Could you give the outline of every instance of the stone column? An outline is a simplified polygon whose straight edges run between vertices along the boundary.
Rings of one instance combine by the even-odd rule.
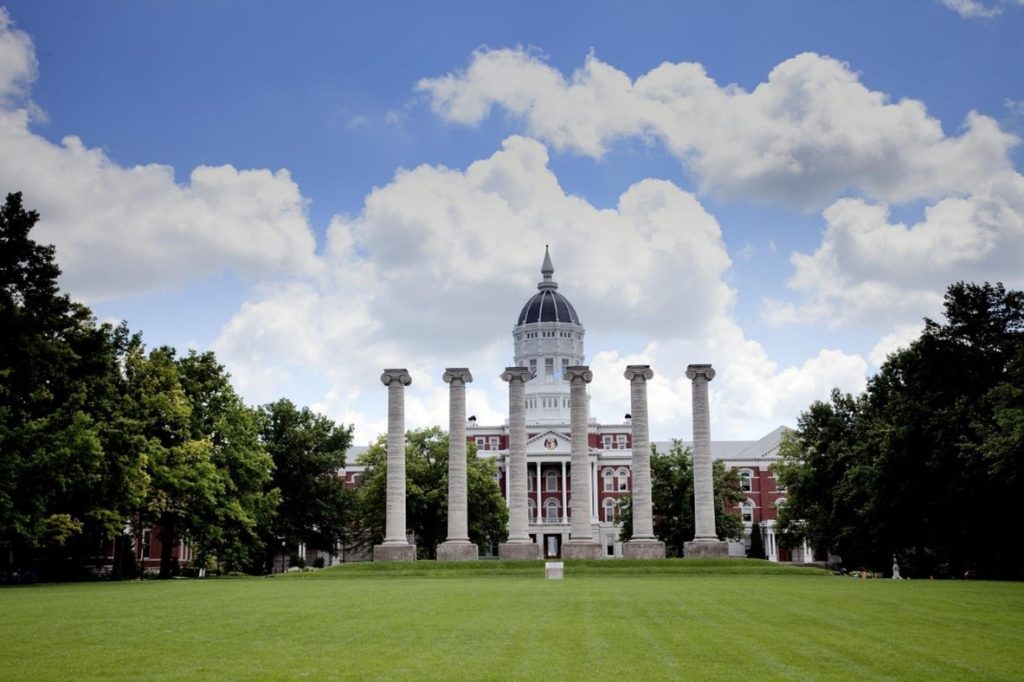
[[[499,558],[505,560],[530,560],[540,558],[540,544],[534,543],[529,538],[528,525],[527,472],[525,402],[525,384],[530,378],[529,369],[524,367],[507,367],[501,378],[509,384],[509,438],[508,477],[506,482],[509,502],[509,535],[508,542],[499,544]],[[537,482],[539,492],[541,483],[538,475]]]
[[[562,547],[562,557],[568,559],[595,559],[602,558],[603,554],[600,544],[594,540],[591,522],[591,488],[587,423],[587,397],[586,386],[594,377],[587,366],[572,366],[565,370],[564,376],[570,383],[571,466],[572,488],[570,538]]]
[[[415,561],[416,547],[408,542],[406,535],[406,489],[405,456],[404,387],[411,384],[411,377],[406,369],[385,369],[381,377],[382,383],[388,387],[387,489],[386,516],[386,531],[383,543],[373,548],[373,561]]]
[[[469,540],[468,531],[467,500],[467,452],[466,429],[466,383],[472,382],[472,376],[467,368],[447,368],[441,378],[450,385],[448,491],[448,533],[446,541],[437,547],[437,561],[460,561],[477,560],[479,553],[477,546]]]
[[[631,539],[622,545],[625,558],[665,558],[665,545],[654,537],[653,528],[652,489],[650,467],[650,452],[647,401],[647,382],[655,375],[648,365],[631,365],[626,368],[624,375],[631,387],[632,447],[631,472],[633,481],[631,502],[633,531]]]
[[[692,381],[694,493],[695,515],[695,536],[693,541],[684,543],[684,555],[689,558],[712,557],[728,557],[727,542],[718,540],[716,531],[712,467],[710,448],[710,426],[708,392],[708,384],[716,375],[710,364],[688,365],[686,376]]]

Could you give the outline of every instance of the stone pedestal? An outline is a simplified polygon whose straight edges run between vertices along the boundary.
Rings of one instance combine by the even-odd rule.
[[[696,540],[684,543],[684,558],[729,558],[728,541],[713,540]]]
[[[584,540],[582,541],[570,540],[562,544],[561,553],[563,559],[603,559],[605,555],[602,547],[598,542]]]
[[[666,555],[664,542],[654,540],[640,540],[634,539],[623,544],[623,557],[630,559],[664,559]]]
[[[374,546],[373,551],[373,561],[378,562],[416,561],[416,547],[408,543],[404,544],[383,544]]]
[[[511,560],[515,561],[524,560],[537,560],[542,558],[541,546],[532,542],[524,543],[499,543],[499,558],[502,560]]]
[[[477,545],[468,541],[462,542],[447,541],[437,547],[437,553],[436,557],[437,561],[474,561],[478,559],[479,555],[479,551]]]

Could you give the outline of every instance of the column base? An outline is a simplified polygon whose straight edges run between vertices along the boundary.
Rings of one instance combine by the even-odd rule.
[[[541,546],[532,542],[520,542],[516,543],[510,542],[508,543],[500,543],[498,549],[499,559],[504,560],[537,560],[541,558]]]
[[[666,555],[664,542],[656,540],[643,539],[641,540],[630,540],[623,544],[623,557],[630,559],[664,559]]]
[[[598,543],[591,541],[578,541],[570,540],[562,544],[561,553],[563,559],[600,559],[604,558],[604,548]]]
[[[397,544],[383,544],[374,546],[373,551],[373,561],[378,562],[416,561],[416,546],[411,544]]]
[[[729,558],[728,545],[727,541],[714,540],[696,540],[684,543],[684,558]]]
[[[478,559],[479,555],[479,550],[476,544],[466,541],[460,541],[448,542],[446,541],[437,547],[436,556],[436,561],[474,561]]]

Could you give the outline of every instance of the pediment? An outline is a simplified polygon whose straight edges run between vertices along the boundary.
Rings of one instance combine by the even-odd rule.
[[[556,454],[567,455],[571,454],[571,441],[568,434],[553,430],[549,430],[540,433],[532,437],[527,440],[527,454]]]

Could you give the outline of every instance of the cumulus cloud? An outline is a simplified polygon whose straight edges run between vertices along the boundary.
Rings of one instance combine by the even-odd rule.
[[[628,409],[628,387],[621,373],[628,362],[650,362],[659,373],[652,386],[652,426],[662,435],[686,435],[689,422],[689,385],[684,376],[686,362],[714,361],[721,371],[716,394],[721,433],[755,435],[750,428],[772,429],[837,383],[851,391],[863,382],[863,359],[829,350],[802,368],[778,368],[757,343],[746,338],[731,317],[734,293],[726,282],[731,264],[717,222],[693,195],[666,181],[643,180],[624,190],[614,209],[600,209],[564,191],[548,164],[547,148],[536,141],[514,135],[503,142],[502,149],[462,170],[426,165],[398,172],[391,182],[367,195],[361,214],[332,221],[325,256],[329,273],[313,282],[263,287],[224,328],[215,346],[248,395],[279,390],[307,367],[330,383],[323,409],[356,421],[360,443],[382,429],[381,415],[364,406],[385,400],[378,374],[384,366],[407,366],[415,379],[408,392],[408,425],[447,424],[447,388],[439,379],[445,366],[469,366],[476,376],[469,393],[469,408],[484,424],[505,421],[507,388],[497,377],[512,356],[511,330],[520,308],[535,290],[545,244],[550,244],[559,289],[574,303],[588,331],[587,351],[596,375],[592,387],[592,414],[603,420],[618,420]]]
[[[15,28],[6,8],[0,7],[0,104],[8,106],[19,98],[25,96],[37,75],[38,64],[31,39],[26,33]]]
[[[24,191],[26,204],[42,214],[35,238],[56,245],[64,276],[61,284],[76,296],[92,300],[154,290],[231,268],[246,274],[316,272],[315,241],[305,215],[305,201],[287,170],[240,170],[230,166],[196,167],[185,184],[176,184],[172,167],[161,165],[120,166],[100,149],[91,148],[75,135],[68,135],[57,145],[31,130],[33,105],[24,102],[37,71],[31,38],[13,27],[7,14],[0,10],[0,149],[0,188]]]
[[[476,51],[467,70],[421,80],[416,87],[427,95],[434,111],[447,120],[463,124],[479,124],[495,106],[522,120],[530,134],[558,148],[600,158],[614,140],[633,137],[659,141],[694,174],[702,190],[726,196],[758,197],[807,208],[820,206],[844,192],[855,191],[877,200],[900,202],[970,190],[981,181],[1011,167],[1008,152],[1018,139],[1002,131],[992,118],[971,111],[958,136],[948,136],[920,101],[906,99],[893,103],[886,94],[868,89],[845,63],[812,52],[798,55],[773,67],[766,80],[749,92],[734,84],[719,86],[698,63],[665,63],[635,79],[590,54],[582,67],[567,78],[531,51],[503,49]]]
[[[1005,8],[1011,5],[1024,5],[1024,0],[995,0],[995,2],[987,3],[980,0],[938,0],[944,5],[966,19],[981,18],[992,18],[1001,14]]]
[[[926,208],[923,221],[911,226],[890,222],[888,206],[855,199],[841,199],[823,212],[827,226],[818,249],[812,253],[794,253],[791,258],[795,272],[788,285],[804,297],[800,303],[766,301],[765,318],[775,324],[828,321],[832,325],[867,324],[886,329],[940,313],[943,291],[954,281],[1001,281],[1014,287],[1024,285],[1020,264],[1024,261],[1024,176],[1009,171],[988,180],[971,195],[944,199]]]

